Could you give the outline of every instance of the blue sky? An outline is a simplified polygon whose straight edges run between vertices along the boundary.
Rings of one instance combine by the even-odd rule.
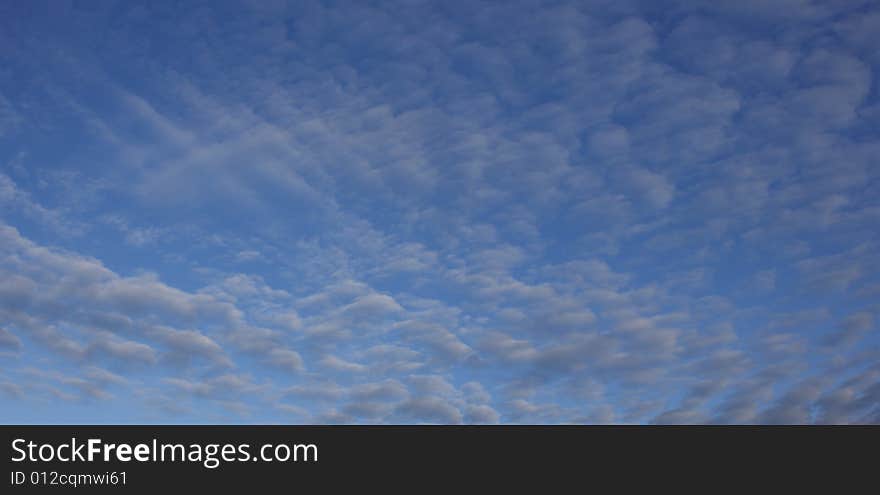
[[[14,423],[880,423],[880,245],[880,106],[878,102],[880,7],[868,1],[406,2],[136,2],[92,1],[0,2],[0,419]]]

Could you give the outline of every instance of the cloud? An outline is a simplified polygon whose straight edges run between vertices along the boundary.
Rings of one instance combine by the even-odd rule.
[[[349,362],[335,356],[329,355],[320,360],[321,365],[332,370],[344,372],[357,373],[366,371],[368,367],[361,364]]]
[[[105,354],[124,363],[134,363],[155,364],[157,361],[157,352],[149,345],[133,341],[115,338],[111,335],[105,334],[102,339],[96,340],[90,344],[87,353]]]
[[[462,422],[463,418],[462,413],[455,407],[440,398],[432,397],[426,397],[409,400],[405,402],[397,407],[395,413],[408,420],[415,420],[419,422],[449,424],[457,424]]]
[[[98,401],[102,402],[113,400],[116,396],[108,390],[127,384],[126,379],[120,376],[98,367],[90,366],[85,369],[82,375],[65,374],[54,371],[46,371],[28,367],[22,370],[21,374],[26,377],[26,395],[32,395],[37,391],[41,391],[53,397],[66,401],[91,402]]]
[[[268,361],[273,365],[286,370],[294,372],[298,372],[304,370],[304,364],[300,355],[295,351],[287,349],[274,349],[269,352]]]
[[[370,294],[365,296],[360,297],[350,304],[343,307],[340,311],[344,316],[360,319],[380,318],[386,315],[403,311],[403,309],[391,296],[380,294]]]
[[[674,186],[667,181],[662,175],[644,169],[632,167],[622,172],[623,179],[628,187],[636,194],[638,198],[654,208],[666,208],[674,197]]]
[[[825,343],[831,347],[850,346],[857,342],[875,326],[875,319],[874,314],[864,311],[850,315],[839,324],[839,329],[829,334],[825,338]]]
[[[467,407],[464,417],[464,421],[469,424],[498,424],[500,420],[500,416],[497,411],[490,407],[485,405],[473,405]]]
[[[20,398],[24,396],[24,394],[20,386],[14,383],[3,381],[5,382],[0,382],[0,391],[6,396],[10,398]]]
[[[84,229],[78,222],[72,221],[61,211],[47,208],[35,201],[27,191],[20,188],[13,179],[0,171],[0,205],[13,211],[19,211],[25,215],[34,219],[42,226],[69,235],[81,235]],[[0,119],[2,119],[2,102],[0,102]],[[0,120],[0,135],[2,135],[2,120]]]
[[[0,349],[9,350],[17,350],[22,347],[22,343],[20,339],[15,335],[9,331],[4,329],[0,328]]]

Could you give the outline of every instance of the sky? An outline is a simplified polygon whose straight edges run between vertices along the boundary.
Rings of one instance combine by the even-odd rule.
[[[418,1],[0,1],[0,423],[441,423],[637,423],[880,423],[880,97],[880,4],[868,1]]]

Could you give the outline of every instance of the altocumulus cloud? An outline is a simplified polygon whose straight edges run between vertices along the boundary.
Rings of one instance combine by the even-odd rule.
[[[877,85],[880,11],[873,2],[791,0],[729,4],[702,1],[388,2],[366,5],[307,2],[216,2],[197,8],[170,2],[102,4],[55,3],[50,10],[19,1],[0,5],[0,38],[6,69],[0,73],[0,421],[88,422],[601,423],[880,423],[880,276],[879,108]]]

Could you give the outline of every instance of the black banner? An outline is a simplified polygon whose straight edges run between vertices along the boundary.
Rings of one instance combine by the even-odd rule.
[[[876,450],[880,442],[880,427],[710,427],[478,426],[472,427],[418,426],[3,426],[5,478],[3,493],[46,493],[64,491],[133,493],[195,489],[199,493],[278,489],[292,494],[301,489],[429,492],[440,489],[466,493],[478,486],[546,491],[594,490],[610,482],[617,489],[640,487],[671,488],[697,485],[709,490],[733,487],[758,489],[770,482],[783,485],[804,484],[838,489],[857,482],[876,482]]]

